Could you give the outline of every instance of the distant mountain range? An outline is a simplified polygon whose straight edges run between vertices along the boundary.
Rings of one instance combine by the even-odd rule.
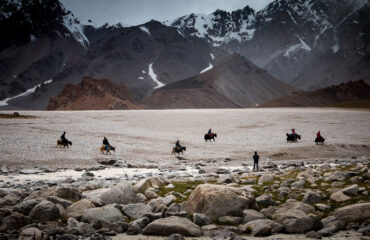
[[[275,0],[264,9],[257,12],[249,7],[232,12],[218,10],[209,15],[192,14],[161,23],[154,20],[139,26],[125,27],[119,24],[111,26],[105,25],[98,27],[91,22],[82,24],[57,0],[40,0],[18,1],[5,0],[0,3],[0,31],[5,34],[0,35],[0,109],[46,109],[51,97],[58,95],[67,84],[79,84],[84,76],[97,79],[109,79],[118,86],[126,86],[134,102],[148,108],[251,107],[288,94],[296,89],[316,89],[360,78],[370,82],[370,0],[307,0]]]

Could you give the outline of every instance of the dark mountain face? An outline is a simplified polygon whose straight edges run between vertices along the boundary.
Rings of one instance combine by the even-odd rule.
[[[84,35],[78,20],[73,17],[73,14],[65,10],[57,0],[50,0],[12,1],[6,0],[0,2],[0,31],[7,34],[1,34],[0,39],[0,100],[19,94],[39,84],[52,78],[57,74],[66,68],[75,64],[77,60],[85,51],[89,43],[87,39]]]
[[[153,95],[143,100],[141,103],[145,108],[198,108],[231,107],[253,107],[274,98],[288,94],[295,89],[276,79],[241,56],[237,54],[226,58],[219,64],[213,68],[199,75],[180,81],[175,82],[155,91]]]
[[[206,16],[196,15],[189,15],[167,23],[191,34],[203,38],[213,45],[218,46],[228,51],[240,53],[258,66],[265,69],[274,76],[297,87],[305,89],[321,87],[361,77],[370,81],[368,71],[352,72],[350,78],[341,77],[341,73],[335,75],[336,72],[345,72],[355,67],[359,62],[363,62],[369,54],[369,33],[370,5],[368,0],[344,0],[338,1],[330,0],[326,1],[316,0],[275,0],[264,9],[256,13],[252,11],[247,11],[235,18],[229,17],[221,17],[218,12]],[[223,16],[237,15],[233,13],[223,13]],[[242,26],[239,28],[228,28],[228,26]],[[342,69],[336,68],[339,63]],[[313,81],[311,73],[315,73]]]

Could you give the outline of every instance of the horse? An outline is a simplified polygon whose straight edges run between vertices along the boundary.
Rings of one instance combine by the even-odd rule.
[[[321,144],[323,145],[325,140],[324,138],[320,136],[321,137],[316,137],[315,141],[316,145]]]
[[[287,142],[298,142],[296,141],[301,140],[301,136],[298,134],[287,134],[289,133],[286,134],[287,138]]]
[[[69,145],[72,146],[72,142],[67,140],[66,141],[62,141],[62,139],[58,139],[57,142],[57,147],[61,147],[65,148],[65,147],[69,148]]]
[[[183,154],[184,151],[186,151],[186,147],[182,146],[178,147],[173,147],[171,153],[173,155],[177,153],[177,154],[181,154],[179,153]]]
[[[115,147],[111,146],[109,146],[108,150],[105,145],[102,145],[99,149],[102,154],[104,154],[104,152],[107,154],[111,154],[110,151],[111,149],[114,153],[115,151]]]
[[[217,134],[216,133],[210,134],[206,133],[208,134],[205,134],[204,138],[207,143],[208,140],[211,141],[213,140],[214,142],[216,137],[217,139]]]

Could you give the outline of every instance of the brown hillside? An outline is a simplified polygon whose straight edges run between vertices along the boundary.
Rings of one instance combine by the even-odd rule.
[[[124,85],[120,86],[107,79],[95,79],[88,77],[84,77],[79,85],[66,84],[62,91],[55,97],[54,96],[50,98],[47,110],[112,110],[135,109],[139,109],[140,107],[132,102],[128,88]]]
[[[290,95],[278,98],[267,102],[262,105],[262,107],[313,107],[336,106],[355,106],[368,106],[368,104],[362,104],[366,101],[370,101],[370,86],[362,80],[357,81],[353,82],[352,81],[335,86],[333,86],[313,91],[308,91],[296,92]],[[361,104],[357,103],[361,102]]]

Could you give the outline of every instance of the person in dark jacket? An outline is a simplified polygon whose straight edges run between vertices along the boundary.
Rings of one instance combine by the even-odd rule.
[[[253,156],[254,163],[253,168],[253,172],[255,170],[255,166],[258,172],[258,162],[260,157],[259,156],[256,151],[255,154]]]
[[[179,142],[179,140],[177,140],[175,144],[175,147],[179,149],[181,148],[181,146]]]
[[[103,145],[105,145],[107,151],[108,149],[109,151],[110,145],[106,137],[104,137],[103,141]]]
[[[60,138],[62,140],[62,144],[63,143],[67,142],[67,140],[65,136],[66,132],[64,131]]]

